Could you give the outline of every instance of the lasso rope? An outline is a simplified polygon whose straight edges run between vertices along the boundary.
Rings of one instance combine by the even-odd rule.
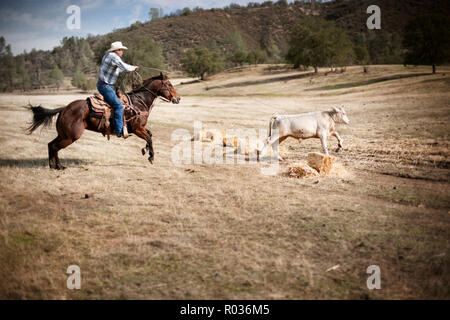
[[[156,68],[148,67],[139,65],[140,68],[144,68],[146,69],[158,71],[168,74],[169,72],[169,71]]]
[[[133,90],[143,85],[143,79],[141,75],[136,71],[132,73],[131,85]]]

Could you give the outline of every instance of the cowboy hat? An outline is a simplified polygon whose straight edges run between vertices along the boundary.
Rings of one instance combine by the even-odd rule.
[[[124,46],[123,46],[122,42],[119,41],[111,43],[111,48],[106,52],[110,52],[118,50],[123,49],[127,50],[128,48]]]

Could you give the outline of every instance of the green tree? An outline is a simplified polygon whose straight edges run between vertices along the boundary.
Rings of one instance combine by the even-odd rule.
[[[353,46],[344,31],[334,26],[334,24],[321,18],[311,17],[303,18],[293,29],[288,40],[289,49],[286,56],[286,60],[294,64],[295,69],[301,65],[306,67],[313,66],[316,74],[319,66],[344,66],[351,62],[353,54]]]
[[[246,61],[250,64],[261,64],[267,62],[268,58],[267,52],[263,50],[254,50],[250,52],[249,52],[247,56]]]
[[[45,76],[45,71],[52,67],[46,64],[47,62],[45,57],[45,53],[41,50],[32,49],[30,53],[28,58],[30,61],[30,68],[32,72],[33,82],[33,86],[39,88],[44,84],[45,80],[43,76],[43,73]]]
[[[205,80],[207,74],[209,75],[217,73],[224,69],[224,64],[218,53],[213,51],[209,51],[206,47],[199,46],[198,47],[188,50],[185,57],[182,60],[183,69],[187,72],[190,76],[199,77],[203,80]]]
[[[163,17],[163,9],[161,8],[150,8],[149,15],[149,19],[152,21],[156,20],[162,17]]]
[[[406,52],[404,62],[406,64],[423,64],[432,66],[432,72],[436,73],[436,65],[450,61],[450,23],[448,17],[439,14],[434,14],[432,15],[425,15],[419,16],[413,19],[407,24],[403,37],[403,45],[407,51]]]
[[[192,14],[192,10],[188,7],[186,7],[182,9],[182,11],[181,15],[186,16],[190,15]]]
[[[23,91],[30,90],[32,86],[32,81],[31,76],[29,70],[26,65],[25,54],[25,53],[18,56],[16,62],[16,72],[19,78],[20,86],[21,87]]]
[[[333,67],[345,67],[351,64],[354,59],[354,46],[353,44],[346,34],[344,30],[332,26],[330,32],[332,32],[331,40],[329,44],[332,49],[329,54],[328,61],[329,66],[333,69]]]
[[[63,48],[59,47],[54,49],[53,53],[55,62],[56,62],[63,72],[63,73],[67,75],[71,75],[73,72],[75,65],[72,56],[68,50],[64,50]]]
[[[288,3],[287,0],[280,0],[274,4],[277,5],[281,7],[288,7]]]
[[[81,89],[84,91],[94,90],[96,87],[96,79],[89,77],[85,77],[85,78],[81,85]]]
[[[13,83],[16,72],[15,64],[15,60],[12,54],[10,45],[7,45],[5,39],[2,37],[0,37],[0,71],[1,69],[0,76],[0,91],[8,91],[14,89],[14,83]]]
[[[289,37],[288,41],[289,49],[286,56],[286,60],[294,64],[294,68],[297,68],[302,65],[306,67],[312,66],[317,74],[319,66],[325,64],[329,49],[327,48],[326,41],[326,35],[324,35],[325,23],[314,18],[304,18],[302,22],[295,25]]]
[[[274,40],[270,35],[268,30],[266,30],[263,34],[260,40],[260,44],[262,48],[266,51],[268,56],[268,60],[269,60],[276,63],[281,61],[281,56],[282,56],[280,48],[278,46]]]
[[[83,86],[86,79],[85,75],[77,68],[73,74],[71,84],[72,82],[72,85],[78,88],[82,89]]]
[[[247,55],[244,51],[238,50],[227,59],[236,65],[242,66],[246,61],[247,63]]]
[[[77,68],[74,73],[72,77],[72,85],[84,91],[93,90],[96,86],[96,82],[94,78],[90,77],[89,77],[84,74]]]
[[[98,42],[93,51],[94,51],[94,60],[96,65],[99,66],[101,63],[102,59],[106,52],[110,47],[112,42],[117,41],[112,38],[107,36],[106,37],[101,39],[102,40]],[[119,41],[121,40],[116,40]]]
[[[160,73],[156,71],[148,68],[165,69],[165,63],[162,46],[145,36],[138,36],[128,46],[129,49],[124,51],[123,60],[130,65],[143,66],[138,73],[144,79]],[[117,81],[116,87],[123,91],[128,91],[131,87],[131,80],[127,72],[122,72]],[[130,76],[136,76],[134,74]]]
[[[236,30],[227,35],[224,40],[225,44],[229,46],[230,47],[233,54],[239,51],[246,52],[248,51],[247,46],[244,40],[243,39],[242,34],[240,31]]]
[[[401,36],[397,33],[396,34],[395,32],[390,34],[391,38],[391,45],[390,47],[389,56],[386,62],[386,63],[391,64],[401,64],[403,61],[403,56],[402,58],[403,53],[402,42]]]
[[[377,64],[397,64],[402,62],[401,51],[401,41],[400,37],[397,33],[381,32],[383,33],[370,32],[367,37],[367,48],[368,48],[372,63]]]
[[[274,5],[273,1],[265,1],[260,5],[263,7],[269,7]]]
[[[145,36],[141,36],[134,39],[135,40],[128,45],[129,49],[124,51],[123,60],[127,63],[133,65],[142,66],[160,69],[165,69],[165,62],[163,54],[163,49],[161,45],[157,43]],[[144,68],[139,71],[143,77],[147,77],[151,76],[152,71]]]
[[[358,64],[363,66],[363,69],[366,74],[367,71],[367,66],[365,66],[369,63],[370,59],[369,53],[366,47],[362,45],[356,45],[354,48],[355,62]]]
[[[85,39],[80,39],[78,49],[76,53],[77,65],[84,73],[94,73],[95,71],[94,57],[94,53],[89,44]]]
[[[49,78],[52,84],[54,84],[57,88],[58,92],[61,85],[62,85],[64,80],[64,76],[62,72],[56,64],[55,64],[53,68],[50,72],[49,74]]]
[[[61,45],[53,49],[52,56],[54,61],[65,75],[71,76],[77,68],[84,73],[88,74],[92,74],[96,72],[95,55],[88,40],[86,39],[75,37],[64,37],[61,41]],[[53,68],[52,63],[46,68],[49,69]]]

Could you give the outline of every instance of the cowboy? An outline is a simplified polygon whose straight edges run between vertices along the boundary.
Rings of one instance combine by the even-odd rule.
[[[122,60],[123,50],[127,50],[127,47],[123,46],[121,41],[111,43],[111,48],[106,52],[102,59],[99,76],[97,84],[97,88],[99,92],[104,98],[107,103],[114,109],[114,113],[115,129],[117,137],[122,137],[126,138],[123,134],[123,113],[124,107],[114,91],[114,86],[120,73],[125,71],[128,72],[138,71],[140,67],[126,64]]]

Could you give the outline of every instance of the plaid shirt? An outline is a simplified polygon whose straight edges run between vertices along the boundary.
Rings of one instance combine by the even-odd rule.
[[[127,71],[132,72],[137,68],[134,66],[132,66],[125,63],[122,60],[118,55],[113,52],[109,52],[104,55],[100,68],[99,80],[107,83],[111,85],[115,84],[120,73]]]

